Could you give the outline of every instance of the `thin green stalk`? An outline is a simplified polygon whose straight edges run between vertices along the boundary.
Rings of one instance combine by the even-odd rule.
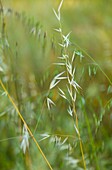
[[[75,107],[75,104],[73,100],[73,112],[75,117],[76,123],[76,125],[78,132],[77,134],[78,136],[80,147],[80,149],[82,157],[83,162],[84,170],[86,170],[86,164],[84,156],[83,146],[81,138],[80,133],[78,122],[78,119]],[[71,86],[71,88],[72,88],[72,87]]]
[[[41,111],[38,119],[33,133],[34,135],[36,131],[39,124],[40,120],[41,119],[44,108],[45,103],[46,99],[46,97],[43,103]]]
[[[45,96],[45,99],[44,97],[42,108],[38,119],[33,133],[34,135],[36,131],[39,124],[40,120],[41,119],[44,108],[46,101],[47,98],[49,93],[50,93],[50,89],[49,91],[48,89],[47,96]]]
[[[75,104],[74,101],[72,101],[72,105],[73,105],[73,112],[74,112],[75,121],[76,121],[76,127],[77,127],[79,133],[78,133],[79,144],[80,144],[80,151],[81,151],[81,155],[82,155],[82,161],[83,161],[84,170],[86,170],[86,162],[85,162],[85,158],[84,158],[83,144],[82,144],[81,136],[80,135],[79,127],[78,127],[78,117],[77,117],[77,113],[76,113]],[[61,41],[62,41],[62,45],[64,42],[63,41],[62,25],[61,25],[61,22],[59,21],[59,25],[61,30],[60,35],[61,35]],[[64,52],[66,55],[67,51],[66,48],[64,47]],[[73,90],[72,90],[72,85],[70,84],[71,94]],[[66,71],[67,71],[67,76],[69,76],[69,73],[68,73],[67,68],[66,68]],[[66,67],[66,66],[65,66]]]
[[[103,70],[100,66],[95,60],[96,59],[92,59],[94,58],[92,57],[83,49],[78,45],[78,44],[74,43],[73,44],[78,47],[81,51],[85,53],[86,55],[87,56],[95,63],[103,74],[107,79],[112,86],[112,82],[108,76]]]
[[[95,162],[96,170],[100,170],[99,163],[98,165],[98,160],[95,149],[94,141],[91,130],[89,121],[87,115],[87,114],[84,108],[83,107],[85,119],[86,120],[87,128],[89,136],[89,137],[91,144],[94,158]]]

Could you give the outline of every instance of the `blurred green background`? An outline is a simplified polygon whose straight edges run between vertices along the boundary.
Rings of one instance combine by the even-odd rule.
[[[61,50],[58,45],[60,39],[59,35],[55,33],[54,28],[58,28],[58,23],[52,9],[57,9],[60,2],[59,0],[1,0],[4,7],[5,23],[5,34],[7,38],[5,42],[6,44],[2,53],[0,49],[0,65],[4,71],[0,75],[11,96],[15,99],[17,105],[22,114],[32,131],[37,127],[35,134],[37,141],[42,139],[42,134],[51,134],[49,138],[40,142],[39,143],[41,147],[51,164],[54,170],[61,170],[74,169],[79,170],[83,169],[82,163],[76,163],[77,160],[81,160],[79,145],[76,139],[68,138],[66,146],[67,149],[62,149],[56,146],[56,139],[60,141],[59,137],[61,136],[61,142],[66,138],[61,135],[71,135],[76,136],[71,118],[67,113],[67,103],[59,98],[55,89],[53,91],[50,95],[58,107],[53,108],[50,114],[45,104],[43,104],[49,88],[49,85],[54,75],[61,71],[58,67],[51,64],[58,61],[57,57],[61,54]],[[79,119],[79,124],[84,147],[88,170],[97,170],[98,168],[102,170],[112,170],[112,103],[111,99],[112,93],[112,84],[110,84],[108,80],[87,56],[84,52],[82,52],[85,57],[83,63],[77,63],[77,79],[82,88],[81,95],[78,94],[76,106]],[[81,50],[74,44],[76,43],[92,57],[98,63],[112,82],[112,0],[96,0],[92,1],[88,0],[64,0],[64,1],[61,11],[62,25],[65,35],[71,31],[70,39],[73,44],[70,48],[71,52],[74,49]],[[28,156],[25,156],[20,149],[21,135],[21,123],[14,108],[6,96],[2,95],[3,91],[0,86],[0,115],[0,168],[2,170],[21,170],[26,169],[31,170],[46,170],[48,168],[41,155],[32,140],[30,138],[30,147],[28,152]],[[94,160],[94,151],[97,156],[97,161]],[[97,75],[94,74],[94,69],[97,69]],[[2,29],[2,18],[0,23],[1,31]],[[72,146],[70,151],[68,146]],[[66,160],[67,154],[69,159]],[[84,70],[83,76],[82,74],[82,70]],[[64,84],[60,85],[64,88]]]

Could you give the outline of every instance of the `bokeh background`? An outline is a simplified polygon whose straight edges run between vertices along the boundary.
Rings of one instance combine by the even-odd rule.
[[[74,169],[79,170],[83,169],[82,163],[80,162],[81,158],[78,141],[68,137],[65,149],[56,146],[56,141],[64,141],[65,137],[70,135],[75,136],[74,132],[73,123],[70,116],[67,113],[67,103],[58,97],[57,90],[53,90],[50,95],[57,105],[49,114],[49,112],[44,101],[49,88],[49,85],[54,75],[58,73],[60,69],[51,63],[57,62],[61,50],[58,45],[60,38],[58,34],[54,30],[54,28],[58,28],[58,22],[53,12],[53,8],[56,10],[60,2],[59,0],[1,0],[4,8],[4,16],[5,26],[4,30],[6,38],[4,51],[0,50],[0,68],[3,68],[4,72],[0,74],[1,77],[9,92],[16,102],[25,119],[32,131],[36,128],[35,136],[38,141],[42,139],[45,134],[49,133],[51,137],[39,142],[42,149],[55,170],[68,169]],[[84,60],[81,64],[77,60],[77,79],[82,88],[81,95],[78,94],[76,106],[79,119],[79,124],[81,131],[81,136],[83,141],[88,170],[94,170],[98,169],[105,170],[112,170],[112,99],[112,29],[112,0],[103,0],[64,0],[64,1],[61,11],[61,20],[64,33],[67,34],[71,31],[70,40],[73,44],[70,48],[71,52],[73,49],[82,50],[84,56]],[[22,128],[21,122],[18,117],[16,112],[6,96],[2,93],[2,88],[0,87],[1,92],[0,99],[0,168],[2,170],[21,170],[25,169],[32,170],[45,170],[48,168],[41,155],[32,140],[30,138],[30,147],[27,156],[23,154],[20,148]],[[108,78],[102,72],[93,61],[83,52],[85,51],[93,58],[106,74]],[[2,19],[1,17],[0,26],[2,32]],[[97,156],[97,161],[95,161],[94,152]],[[72,146],[70,151],[68,146]],[[61,84],[64,90],[64,84]],[[76,163],[78,159],[80,163]]]

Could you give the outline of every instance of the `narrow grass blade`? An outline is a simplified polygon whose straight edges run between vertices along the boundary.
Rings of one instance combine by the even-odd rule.
[[[62,0],[59,5],[58,10],[59,13],[60,11],[64,0]]]

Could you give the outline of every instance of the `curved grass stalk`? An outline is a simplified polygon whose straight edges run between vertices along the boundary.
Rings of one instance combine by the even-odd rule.
[[[22,122],[23,122],[27,129],[31,137],[35,143],[40,152],[47,164],[50,170],[54,170],[53,169],[50,164],[42,150],[37,141],[33,135],[33,134],[27,124],[20,112],[14,101],[8,92],[3,83],[1,79],[0,80],[0,84],[2,87],[4,91],[7,95],[10,101],[14,107],[20,118]]]
[[[55,31],[59,32],[61,37],[61,45],[59,42],[59,44],[62,48],[63,49],[62,53],[65,55],[67,55],[67,48],[69,47],[69,43],[70,43],[68,36],[69,38],[70,33],[67,34],[69,35],[64,36],[62,29],[61,20],[60,10],[63,2],[63,0],[60,2],[60,4],[58,8],[58,12],[57,12],[53,9],[55,15],[59,23],[59,29],[55,29]],[[82,159],[84,168],[84,170],[86,170],[86,164],[85,160],[84,155],[83,147],[81,138],[78,124],[78,119],[75,107],[75,103],[72,99],[73,113],[73,118],[75,119],[76,125],[76,131],[78,132],[77,135],[79,140],[81,155],[82,155]],[[65,60],[65,65],[66,73],[69,80],[69,72],[67,68],[67,57]],[[71,97],[73,94],[72,84],[68,81],[69,87],[70,87]]]
[[[91,59],[91,61],[93,61],[98,67],[103,74],[107,79],[110,84],[111,86],[112,84],[112,82],[108,76],[103,70],[100,66],[95,60],[96,59],[92,59],[94,58],[90,56],[86,51],[87,50],[82,49],[77,43],[73,43],[73,45],[77,46],[82,52],[84,52],[85,55]]]
[[[86,164],[84,156],[84,153],[83,146],[80,134],[80,132],[78,123],[78,119],[75,107],[75,103],[73,101],[72,105],[73,103],[73,110],[74,116],[76,123],[76,127],[78,131],[78,133],[77,133],[79,141],[81,154],[82,155],[82,159],[84,168],[84,170],[86,170]],[[71,85],[71,89],[72,91],[72,87]]]

